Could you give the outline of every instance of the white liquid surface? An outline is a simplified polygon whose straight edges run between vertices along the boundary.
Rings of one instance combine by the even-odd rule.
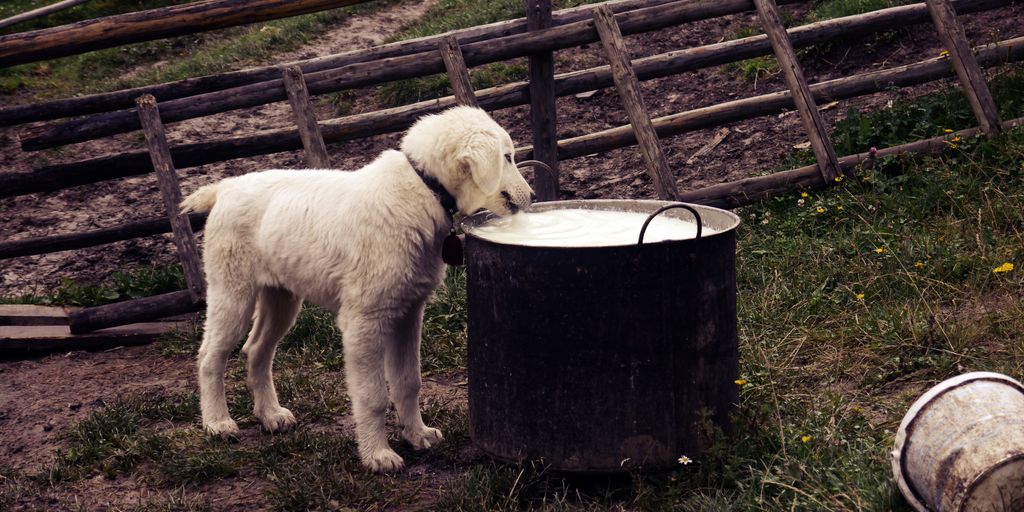
[[[574,209],[560,209],[537,212],[521,213],[492,220],[471,230],[472,235],[494,242],[518,245],[552,247],[592,247],[636,245],[641,228],[649,214],[617,211]],[[644,237],[645,243],[696,238],[696,223],[660,215],[649,224]],[[708,236],[716,231],[704,225],[701,236]]]

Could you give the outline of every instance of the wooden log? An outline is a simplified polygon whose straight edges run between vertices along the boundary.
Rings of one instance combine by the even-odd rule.
[[[0,173],[0,198],[66,189],[75,186],[149,173],[153,169],[145,152],[137,151],[74,162],[47,166],[31,172]],[[946,59],[934,58],[919,63],[829,81],[810,86],[818,101],[828,102],[886,90],[890,88],[916,85],[953,75]],[[702,108],[655,119],[654,124],[660,136],[664,137],[783,111],[794,107],[786,92],[778,92]],[[272,130],[253,135],[178,146],[171,150],[177,168],[184,168],[237,158],[301,149],[301,143],[295,130]],[[320,124],[326,142],[337,142],[405,129],[419,116],[454,105],[451,97],[397,108],[325,121]],[[567,159],[629,146],[635,143],[631,128],[625,126],[559,141],[559,159]],[[477,95],[482,107],[489,110],[523,104],[528,101],[527,84],[521,83],[478,91]],[[1024,59],[1024,36],[980,48],[978,52],[979,63],[988,66]],[[566,74],[561,81],[556,80],[556,93],[560,95],[592,89],[588,81],[595,75],[588,71]],[[517,160],[531,158],[532,147],[517,148]],[[688,57],[681,60],[683,65],[690,65],[693,61]]]
[[[22,22],[41,17],[70,8],[88,1],[89,0],[63,0],[55,3],[25,12],[0,20],[0,29],[8,27]]]
[[[77,249],[171,232],[170,222],[168,218],[159,218],[133,222],[111,227],[81,232],[2,241],[0,245],[0,260],[5,259]],[[188,215],[193,231],[203,229],[208,213],[193,213]]]
[[[0,108],[0,127],[104,112],[133,107],[135,98],[145,94],[153,94],[160,102],[274,79],[279,76],[279,65],[253,68],[110,92]],[[427,52],[436,47],[438,40],[449,34],[454,34],[462,44],[520,33],[526,31],[526,20],[522,18],[447,32],[440,35],[423,37],[379,46],[293,62],[284,65],[299,65],[305,74],[356,63]],[[554,25],[561,25],[589,18],[591,6],[585,5],[559,11],[554,15]],[[607,3],[617,13],[679,0],[618,0]]]
[[[454,36],[449,36],[439,42],[438,49],[443,61],[457,104],[480,107],[476,99],[468,70],[460,47]]]
[[[639,82],[632,68],[620,30],[611,12],[605,8],[600,7],[594,11],[594,22],[612,71],[612,75],[635,136],[638,140],[648,172],[653,181],[659,198],[665,200],[675,200],[678,196],[672,171],[662,149],[639,89]]]
[[[304,14],[361,3],[369,0],[296,0],[285,2],[278,0],[202,0],[184,4],[111,16],[32,31],[0,36],[0,66],[7,66],[83,53],[89,51],[143,41],[147,41]]]
[[[191,293],[187,290],[173,292],[144,298],[119,302],[106,305],[86,308],[69,313],[70,333],[77,334],[89,332],[104,328],[158,319],[202,310],[206,305],[202,302],[193,302]]]
[[[754,0],[762,25],[770,42],[779,65],[808,135],[824,181],[829,183],[838,176],[838,158],[832,145],[827,128],[817,108],[791,42],[781,20],[774,0]]]
[[[162,335],[184,328],[186,324],[182,322],[158,322],[154,323],[141,323],[119,326],[83,334],[72,334],[67,326],[22,326],[0,327],[0,352],[9,355],[13,353],[65,350],[91,350],[125,346],[134,346],[152,343]]]
[[[824,183],[820,178],[820,173],[816,165],[812,165],[757,177],[748,178],[681,193],[679,200],[723,208],[734,208],[747,205],[764,199],[805,189],[820,189],[834,184],[834,182]],[[909,152],[924,154],[933,154],[940,153],[949,147],[948,142],[955,137],[968,138],[982,133],[979,128],[970,128],[945,135],[880,149],[873,156],[869,151],[839,158],[840,171],[848,171],[864,164],[869,164],[876,159]],[[1024,125],[1024,117],[1002,123],[1003,130]]]
[[[539,201],[549,201],[558,199],[560,186],[557,153],[557,116],[555,103],[554,60],[553,52],[534,53],[529,56],[529,96],[532,127],[532,144],[535,149],[533,158],[547,164],[551,169],[552,173],[534,174],[534,187]],[[552,27],[552,5],[550,0],[526,0],[528,30],[540,30]]]
[[[316,115],[311,105],[308,92],[301,68],[297,66],[289,66],[283,69],[284,84],[293,113],[295,117],[299,136],[306,154],[306,163],[309,168],[318,169],[331,169],[331,162],[317,120]]]
[[[380,61],[356,63],[305,75],[311,96],[442,72],[445,66],[436,49],[431,52],[392,58]],[[566,25],[474,43],[461,47],[467,65],[472,66],[528,55],[540,51],[550,51],[596,42],[597,38],[591,22],[575,22]],[[268,81],[160,103],[162,119],[167,123],[284,100],[286,96],[281,79]],[[136,130],[139,126],[135,114],[131,110],[114,112],[27,130],[22,139],[22,150],[34,151]],[[685,22],[741,11],[749,7],[749,0],[682,0],[673,4],[630,11],[618,15],[621,32],[627,34],[655,30]]]
[[[165,133],[155,98],[150,95],[144,95],[137,100],[138,112],[144,132],[152,163],[157,175],[160,192],[167,211],[179,260],[182,265],[189,292],[196,303],[204,299],[206,289],[198,249],[188,216],[180,211],[182,196],[179,184],[169,151]]]
[[[983,132],[989,137],[995,136],[1001,131],[998,110],[986,83],[985,76],[976,60],[969,42],[949,0],[926,0],[927,4],[940,39],[947,51],[974,113]]]

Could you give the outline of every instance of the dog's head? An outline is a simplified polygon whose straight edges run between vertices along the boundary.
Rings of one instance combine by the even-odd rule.
[[[514,213],[530,205],[534,197],[533,191],[516,167],[514,159],[514,146],[508,133],[481,109],[462,106],[452,108],[439,114],[422,117],[409,129],[401,143],[401,150],[424,168],[424,172],[435,178],[455,197],[460,213],[469,214],[485,208],[501,216]]]

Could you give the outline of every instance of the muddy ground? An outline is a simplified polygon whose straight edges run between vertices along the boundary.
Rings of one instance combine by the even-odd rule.
[[[61,434],[70,426],[115,397],[151,389],[177,391],[195,386],[191,357],[163,357],[152,346],[100,352],[61,353],[22,360],[0,360],[0,460],[20,471],[31,472],[50,463],[56,450],[65,445]],[[7,240],[92,229],[163,215],[155,177],[143,176],[56,192],[0,200],[0,239]],[[703,130],[662,141],[681,191],[745,177],[777,167],[784,156],[807,140],[798,115],[791,112],[728,125],[728,136],[707,154],[686,163],[718,130]],[[101,280],[116,270],[174,260],[168,235],[118,243],[92,249],[0,261],[0,295],[14,295],[50,290],[67,277],[83,280]],[[749,81],[725,66],[642,83],[644,98],[653,117],[785,88],[779,74]],[[930,25],[922,25],[881,43],[871,38],[834,46],[830,51],[804,63],[808,81],[815,82],[908,63],[940,54],[941,48]],[[562,198],[649,198],[655,195],[637,148],[628,148],[562,162]],[[283,62],[379,44],[384,38],[420,16],[433,2],[408,2],[348,20],[314,44],[272,60]],[[170,143],[201,141],[291,125],[291,114],[286,102],[168,125]],[[730,39],[739,28],[759,26],[753,13],[705,21],[626,38],[635,58]],[[134,133],[36,155],[22,153],[18,147],[18,128],[0,131],[0,169],[4,172],[26,171],[45,162],[75,160],[143,147],[141,137]],[[613,88],[558,100],[559,138],[576,136],[629,123]],[[289,152],[180,170],[184,192],[224,177],[270,168],[301,168],[302,153]],[[1024,5],[965,17],[968,36],[975,45],[1024,34]],[[396,146],[399,135],[393,134],[329,147],[337,167],[351,169],[369,163],[380,150]],[[922,94],[948,85],[948,81],[838,103],[822,113],[830,126],[851,107],[865,109],[883,108],[891,99]],[[603,64],[600,44],[557,53],[557,73]],[[529,110],[520,106],[493,114],[519,144],[530,144]],[[110,482],[90,486],[86,481],[62,499],[65,506],[79,500],[99,507],[117,493]],[[465,398],[457,375],[430,382],[431,393]],[[354,112],[373,109],[370,91],[357,91]],[[330,105],[318,105],[320,118],[334,117]],[[124,500],[145,500],[128,492]],[[793,10],[799,17],[807,7],[796,6]]]

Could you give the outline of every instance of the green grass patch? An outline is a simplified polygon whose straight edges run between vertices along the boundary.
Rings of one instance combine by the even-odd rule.
[[[42,295],[34,294],[0,297],[0,303],[14,303],[71,306],[93,306],[132,299],[136,299],[184,289],[185,281],[181,265],[175,264],[163,266],[143,266],[130,270],[113,272],[105,281],[99,283],[78,281],[70,278],[65,278],[60,286],[51,292]]]

